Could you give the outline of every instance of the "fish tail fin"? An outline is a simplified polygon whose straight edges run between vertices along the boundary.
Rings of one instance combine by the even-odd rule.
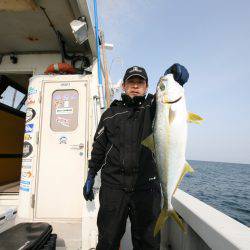
[[[166,207],[164,206],[157,220],[154,230],[154,237],[158,234],[161,229],[168,218],[169,217],[170,217],[175,221],[182,231],[182,232],[186,233],[186,229],[184,224],[182,220],[178,215],[175,210],[168,211]]]
[[[186,229],[182,219],[179,217],[175,210],[174,210],[170,212],[170,216],[178,225],[182,231],[182,232],[186,233]]]
[[[167,208],[168,207],[164,206],[157,220],[154,230],[154,238],[157,235],[163,226],[165,222],[169,216],[169,211],[168,213]]]

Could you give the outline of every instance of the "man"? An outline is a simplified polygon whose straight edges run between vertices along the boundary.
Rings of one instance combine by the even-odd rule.
[[[95,135],[87,179],[83,191],[85,199],[90,201],[94,198],[93,189],[95,175],[101,168],[101,186],[99,195],[100,205],[97,222],[99,233],[97,250],[118,250],[121,239],[125,232],[127,219],[129,216],[131,223],[131,229],[132,241],[134,250],[160,250],[160,235],[153,237],[153,230],[161,208],[161,193],[155,161],[151,151],[140,143],[152,132],[152,124],[155,112],[155,107],[154,96],[150,94],[145,98],[146,93],[148,89],[148,77],[144,68],[135,66],[128,69],[124,75],[122,87],[125,93],[120,101],[115,100],[107,110],[103,114],[101,118]],[[186,69],[179,64],[174,64],[164,74],[172,73],[176,81],[183,85],[188,79],[188,73]]]

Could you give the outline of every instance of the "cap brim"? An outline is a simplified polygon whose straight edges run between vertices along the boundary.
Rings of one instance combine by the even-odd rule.
[[[145,80],[146,80],[148,79],[143,76],[139,74],[133,74],[131,75],[124,80],[124,82],[128,80],[129,79],[134,76],[138,76]]]

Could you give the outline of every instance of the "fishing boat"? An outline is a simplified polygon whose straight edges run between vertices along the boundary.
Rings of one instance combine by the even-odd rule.
[[[2,99],[0,105],[0,235],[20,223],[35,223],[40,222],[49,223],[57,236],[56,249],[81,249],[86,250],[95,249],[98,237],[96,222],[99,205],[98,196],[100,184],[99,175],[94,188],[95,200],[87,203],[83,198],[82,189],[87,173],[87,165],[96,128],[101,115],[110,102],[108,80],[105,58],[105,42],[98,28],[96,0],[94,1],[95,11],[92,16],[86,0],[24,0],[16,1],[0,1],[0,95]],[[184,234],[170,218],[161,233],[161,249],[194,250],[213,249],[217,250],[242,249],[249,250],[250,242],[249,228],[179,189],[173,197],[173,206],[183,220],[188,232]],[[131,250],[130,224],[128,220],[127,229],[121,243],[121,249]]]

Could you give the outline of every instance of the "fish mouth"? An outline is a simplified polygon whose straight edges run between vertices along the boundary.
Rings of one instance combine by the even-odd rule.
[[[172,104],[178,102],[180,99],[181,101],[182,96],[177,99],[173,101],[169,101],[167,97],[165,95],[163,98],[163,103],[166,104]]]

